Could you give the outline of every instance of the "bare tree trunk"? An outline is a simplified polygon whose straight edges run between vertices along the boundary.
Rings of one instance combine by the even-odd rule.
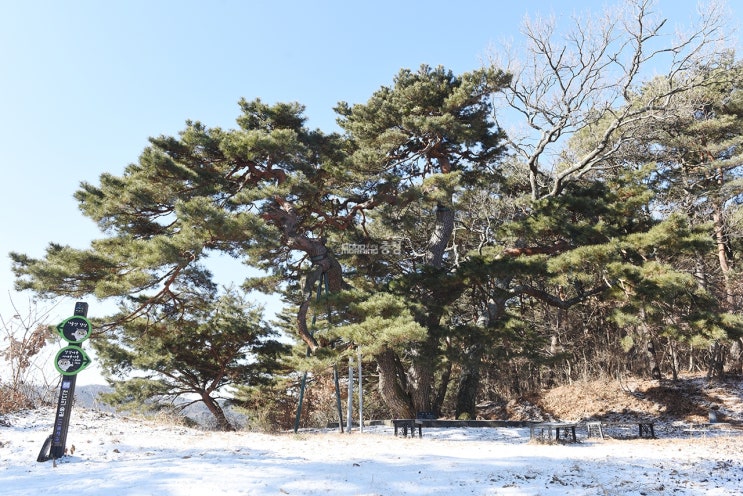
[[[743,338],[739,338],[732,341],[727,361],[727,371],[731,374],[739,375],[743,373]]]
[[[304,286],[304,300],[300,305],[297,315],[296,326],[299,337],[304,341],[312,352],[316,351],[322,344],[318,342],[310,332],[307,323],[307,313],[312,302],[315,297],[313,291],[317,284],[327,284],[327,290],[331,292],[340,291],[346,287],[342,274],[342,267],[332,254],[325,248],[324,243],[317,242],[315,246],[310,245],[313,249],[309,252],[311,259],[316,266],[312,272],[307,276]]]
[[[409,392],[415,411],[420,412],[438,410],[441,405],[434,405],[435,394],[434,383],[434,377],[438,340],[430,331],[426,341],[416,345],[414,350],[410,350],[414,357],[409,371],[408,378]]]
[[[311,238],[305,233],[298,229],[299,219],[292,203],[280,197],[274,197],[275,206],[267,210],[264,216],[282,231],[282,240],[288,248],[303,252],[308,256],[313,266],[313,270],[307,276],[304,286],[304,299],[299,308],[296,323],[297,334],[307,345],[312,352],[321,346],[309,331],[307,324],[307,313],[313,298],[313,289],[318,283],[326,282],[328,291],[333,292],[340,291],[348,286],[343,279],[342,266],[326,246],[324,238]]]
[[[718,206],[715,206],[713,216],[714,232],[717,249],[718,260],[723,279],[723,285],[725,293],[725,302],[729,311],[734,310],[735,303],[730,275],[730,267],[727,252],[727,248],[725,240],[725,229],[720,210]]]
[[[423,323],[428,331],[427,339],[414,347],[411,351],[413,358],[409,374],[409,389],[415,411],[425,411],[440,410],[440,405],[434,403],[440,395],[436,393],[434,380],[436,359],[439,352],[439,337],[436,331],[439,326],[440,315],[438,308],[431,308]],[[441,269],[443,265],[443,258],[454,228],[454,210],[439,204],[436,209],[436,220],[435,227],[429,239],[426,257],[426,264],[435,269]],[[428,288],[435,293],[438,288]]]
[[[220,405],[208,393],[204,392],[201,395],[201,399],[215,419],[217,423],[217,429],[221,431],[234,431],[235,429],[233,425],[229,421]]]
[[[426,261],[429,266],[437,269],[442,267],[443,259],[444,254],[452,235],[454,227],[454,219],[455,215],[454,210],[439,204],[436,209],[436,222],[434,231],[430,237],[426,255]]]
[[[708,366],[707,377],[709,379],[721,379],[724,377],[725,347],[716,339],[710,347],[710,357]]]
[[[446,364],[441,376],[437,390],[437,394],[433,403],[434,407],[433,411],[437,416],[441,414],[441,404],[442,406],[446,395],[451,378],[452,368],[452,363],[449,359]]]
[[[674,382],[678,380],[678,371],[680,367],[679,362],[678,355],[678,351],[676,342],[669,340],[669,346],[671,354],[672,360],[671,359],[672,367],[672,378]]]
[[[646,356],[648,361],[648,365],[652,379],[661,380],[662,376],[657,358],[657,354],[655,345],[653,340],[649,333],[646,333],[647,341]]]
[[[377,367],[379,374],[379,381],[378,386],[381,397],[394,416],[398,418],[415,418],[415,411],[409,397],[405,391],[406,387],[404,373],[400,369],[397,362],[396,356],[393,350],[386,348],[381,353],[375,356],[377,363]]]
[[[480,383],[480,376],[481,360],[483,352],[483,348],[482,344],[477,342],[471,344],[465,349],[462,364],[457,391],[457,397],[455,415],[457,419],[466,414],[470,419],[476,419],[476,401]]]

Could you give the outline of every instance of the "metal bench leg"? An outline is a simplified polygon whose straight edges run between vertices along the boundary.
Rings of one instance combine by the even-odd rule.
[[[640,437],[644,437],[645,435],[651,438],[655,438],[654,432],[654,428],[652,423],[639,423],[639,435]]]

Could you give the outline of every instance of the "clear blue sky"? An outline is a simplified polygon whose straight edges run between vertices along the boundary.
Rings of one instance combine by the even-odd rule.
[[[305,105],[310,125],[328,131],[335,130],[333,108],[338,101],[363,102],[381,85],[389,85],[399,69],[441,65],[458,73],[478,68],[489,49],[505,39],[519,40],[518,28],[525,14],[554,13],[566,23],[571,13],[600,9],[600,1],[402,0],[348,1],[225,0],[205,1],[177,0],[123,0],[13,1],[0,1],[0,169],[2,176],[2,235],[0,239],[0,311],[5,317],[13,281],[7,253],[13,250],[40,257],[49,241],[83,248],[99,234],[94,224],[80,214],[72,197],[81,181],[96,182],[101,172],[121,173],[126,165],[136,161],[149,136],[178,133],[187,119],[199,120],[209,126],[233,127],[241,97],[269,102],[297,101]],[[696,0],[659,0],[655,6],[674,23],[687,24],[696,14]],[[743,10],[740,0],[727,3],[736,20]],[[72,302],[61,311],[65,318],[72,310]],[[95,302],[90,302],[92,316],[97,316]]]

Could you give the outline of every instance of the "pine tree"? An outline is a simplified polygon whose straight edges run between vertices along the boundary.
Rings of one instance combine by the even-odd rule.
[[[694,274],[699,285],[716,296],[720,308],[729,312],[738,312],[743,304],[743,288],[740,283],[740,269],[737,262],[740,256],[734,219],[738,216],[743,195],[743,102],[740,84],[743,69],[740,62],[735,62],[732,53],[723,52],[714,60],[690,73],[687,78],[705,80],[706,84],[677,97],[686,111],[656,124],[646,132],[643,150],[646,155],[655,159],[657,166],[652,185],[658,192],[657,203],[660,211],[684,211],[694,226],[709,230],[716,249],[698,253],[687,261],[688,272]],[[733,355],[740,355],[741,342],[735,334],[711,341],[711,352],[709,360],[709,375],[720,377],[723,373],[723,364],[729,346]],[[654,91],[655,81],[643,88],[642,94]]]
[[[279,357],[287,350],[276,340],[277,334],[262,321],[262,309],[248,303],[245,296],[234,290],[229,290],[212,300],[201,295],[190,300],[185,308],[163,307],[160,311],[126,321],[116,328],[116,332],[92,341],[96,350],[106,377],[114,387],[114,391],[103,395],[103,400],[125,409],[154,410],[169,408],[181,411],[193,403],[204,403],[220,430],[234,430],[234,426],[225,415],[224,406],[230,399],[230,388],[243,385],[257,386],[272,382],[272,372],[277,369]]]
[[[352,159],[355,173],[365,179],[358,186],[369,191],[381,207],[369,214],[370,224],[362,226],[365,238],[379,245],[383,240],[396,240],[400,247],[398,254],[371,258],[370,269],[362,272],[377,282],[369,291],[390,293],[404,299],[414,320],[427,331],[424,339],[412,341],[403,354],[391,346],[380,350],[376,357],[379,370],[382,395],[398,416],[411,416],[420,411],[435,411],[440,409],[442,399],[439,391],[446,389],[446,380],[437,384],[437,369],[441,363],[441,347],[449,330],[442,320],[447,308],[461,292],[461,286],[452,273],[455,263],[451,251],[458,193],[464,185],[482,180],[487,168],[503,153],[501,132],[492,122],[489,96],[506,84],[509,77],[498,70],[480,70],[456,76],[441,67],[422,66],[418,72],[403,69],[396,77],[393,86],[380,89],[364,104],[349,105],[342,103],[337,108],[340,126],[347,131],[354,147]]]

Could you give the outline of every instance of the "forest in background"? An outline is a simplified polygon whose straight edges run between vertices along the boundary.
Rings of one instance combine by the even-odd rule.
[[[75,195],[83,214],[97,222],[103,235],[84,250],[51,243],[42,259],[11,252],[17,287],[43,298],[92,296],[117,302],[118,312],[96,321],[90,342],[115,390],[105,398],[118,406],[162,409],[181,397],[194,397],[208,407],[222,430],[234,429],[223,409],[227,399],[263,425],[289,427],[306,379],[309,383],[303,422],[308,423],[332,407],[333,378],[361,356],[366,372],[364,389],[377,416],[412,417],[422,411],[458,418],[475,418],[478,402],[517,398],[576,380],[633,376],[672,381],[683,371],[703,371],[711,380],[742,373],[743,301],[740,261],[743,248],[743,67],[729,44],[722,8],[712,4],[696,26],[672,40],[647,1],[634,1],[604,15],[566,27],[541,18],[525,22],[522,51],[497,50],[484,67],[457,75],[443,67],[403,69],[363,104],[337,103],[339,134],[307,128],[302,104],[240,100],[236,129],[221,129],[194,120],[177,136],[157,136],[123,175],[103,174],[97,183],[82,182]],[[52,335],[40,328],[9,344],[3,355],[19,368]],[[240,260],[246,267],[227,288],[216,283],[208,262],[216,254]],[[267,322],[250,297],[251,290],[278,295],[285,305],[275,322]]]

